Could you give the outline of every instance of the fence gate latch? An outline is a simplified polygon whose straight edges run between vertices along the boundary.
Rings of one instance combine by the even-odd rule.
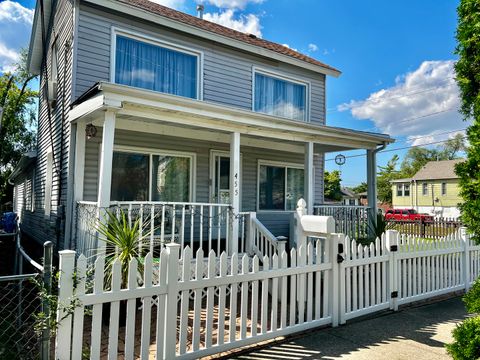
[[[392,292],[391,293],[391,298],[398,298],[398,291],[394,291]]]
[[[390,247],[390,251],[393,252],[399,251],[398,250],[398,246],[396,245],[391,245]]]
[[[337,254],[337,263],[341,263],[345,260],[343,256],[341,254]]]

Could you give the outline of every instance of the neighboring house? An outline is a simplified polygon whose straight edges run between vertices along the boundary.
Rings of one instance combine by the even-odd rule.
[[[155,215],[162,212],[162,204],[174,202],[183,204],[181,219],[201,215],[204,227],[212,218],[194,212],[229,204],[232,214],[229,231],[219,230],[216,236],[220,239],[237,232],[240,212],[256,212],[257,218],[276,236],[289,234],[290,217],[299,198],[305,197],[310,213],[314,204],[323,204],[323,173],[325,153],[364,148],[367,152],[368,183],[375,183],[375,160],[377,149],[394,141],[388,136],[325,125],[326,76],[338,77],[340,73],[337,69],[289,48],[182,13],[146,0],[57,0],[39,0],[36,7],[28,60],[29,71],[40,76],[40,86],[37,154],[23,160],[11,180],[15,185],[15,210],[20,213],[23,233],[39,241],[54,240],[59,248],[75,248],[83,210],[89,206],[107,208],[114,203],[150,211]],[[196,239],[198,234],[196,229],[189,234]]]
[[[417,172],[412,178],[400,179],[392,181],[392,204],[394,208],[414,208],[417,212],[430,214],[439,217],[458,218],[460,215],[458,205],[462,200],[459,194],[459,179],[454,170],[455,164],[464,160],[462,159],[455,160],[433,161],[428,163]]]
[[[360,196],[348,188],[342,186],[340,190],[342,197],[343,198],[339,201],[329,200],[330,199],[325,199],[325,204],[336,204],[350,206],[356,206],[360,205]]]

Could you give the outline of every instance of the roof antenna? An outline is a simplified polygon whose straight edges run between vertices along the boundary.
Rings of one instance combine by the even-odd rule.
[[[197,12],[197,17],[201,19],[203,19],[204,9],[204,5],[202,4],[197,4],[196,8]]]

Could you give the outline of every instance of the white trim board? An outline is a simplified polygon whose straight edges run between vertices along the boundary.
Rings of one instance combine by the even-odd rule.
[[[203,100],[203,80],[204,78],[203,73],[204,55],[203,51],[189,47],[173,43],[169,41],[140,32],[132,30],[117,27],[112,25],[111,30],[110,66],[110,81],[115,84],[116,46],[116,37],[118,35],[138,41],[153,45],[159,47],[175,51],[194,56],[197,58],[197,78],[196,100]]]

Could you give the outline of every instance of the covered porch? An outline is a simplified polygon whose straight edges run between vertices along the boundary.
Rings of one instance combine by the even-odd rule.
[[[277,237],[290,237],[290,223],[298,198],[306,199],[308,214],[314,214],[314,206],[323,204],[323,173],[325,153],[355,149],[367,149],[368,189],[375,189],[375,151],[393,140],[387,136],[292,121],[271,116],[109,83],[101,83],[86,96],[79,99],[70,113],[75,151],[73,155],[73,194],[67,230],[71,234],[69,247],[81,252],[92,251],[100,246],[91,222],[105,209],[127,212],[129,219],[140,218],[152,227],[147,248],[173,241],[190,247],[233,253],[258,251],[261,245],[264,254],[268,242],[273,250],[277,245]],[[367,213],[376,213],[375,204]],[[375,190],[368,192],[376,198]]]

